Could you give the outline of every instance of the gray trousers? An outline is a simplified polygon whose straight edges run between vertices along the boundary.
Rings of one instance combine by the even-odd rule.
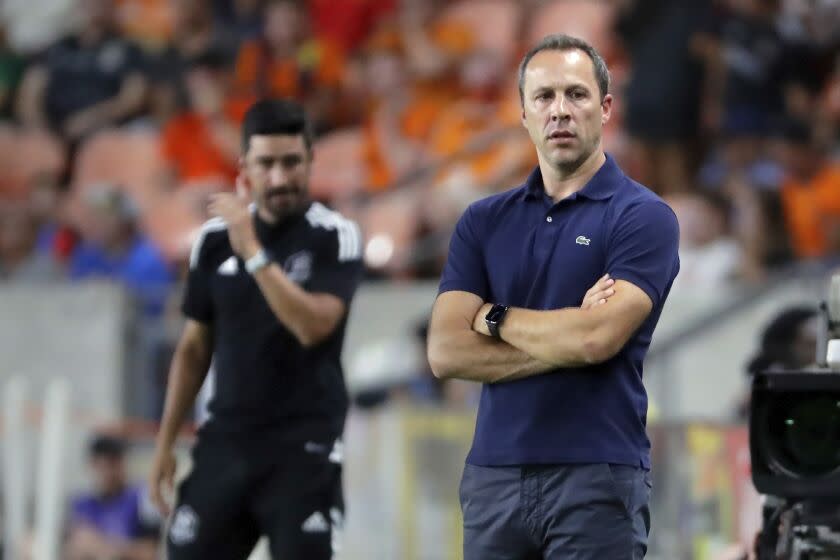
[[[650,472],[635,467],[602,463],[521,467],[485,467],[466,465],[460,487],[460,496],[464,525],[464,560],[642,560],[646,552],[650,523],[649,504],[651,485]]]

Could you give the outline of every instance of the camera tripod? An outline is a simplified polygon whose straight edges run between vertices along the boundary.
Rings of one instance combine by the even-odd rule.
[[[757,541],[757,560],[840,560],[840,501],[795,501],[770,498],[765,506],[764,523]]]

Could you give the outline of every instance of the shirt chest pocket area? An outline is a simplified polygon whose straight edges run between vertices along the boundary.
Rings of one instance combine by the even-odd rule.
[[[586,291],[605,273],[606,255],[601,228],[592,228],[592,232],[577,227],[550,232],[535,231],[517,250],[489,253],[486,263],[492,300],[535,309],[551,309],[563,307],[579,306]]]
[[[586,292],[606,273],[606,251],[602,232],[583,233],[559,240],[553,252],[550,265],[545,270],[546,293],[551,294],[550,308],[576,306],[580,305]]]

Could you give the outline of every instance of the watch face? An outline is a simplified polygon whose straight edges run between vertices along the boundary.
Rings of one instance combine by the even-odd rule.
[[[492,307],[486,316],[486,320],[490,322],[497,323],[501,320],[505,313],[506,309],[504,306],[497,305]]]

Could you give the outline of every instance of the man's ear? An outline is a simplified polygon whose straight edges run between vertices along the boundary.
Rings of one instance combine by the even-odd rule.
[[[250,197],[251,186],[246,173],[245,172],[245,156],[240,156],[238,163],[239,170],[236,177],[235,184],[235,189],[238,196],[246,198]]]
[[[606,125],[609,120],[611,116],[611,112],[613,103],[613,99],[612,95],[608,94],[604,96],[604,98],[601,103],[602,115],[602,125]]]

